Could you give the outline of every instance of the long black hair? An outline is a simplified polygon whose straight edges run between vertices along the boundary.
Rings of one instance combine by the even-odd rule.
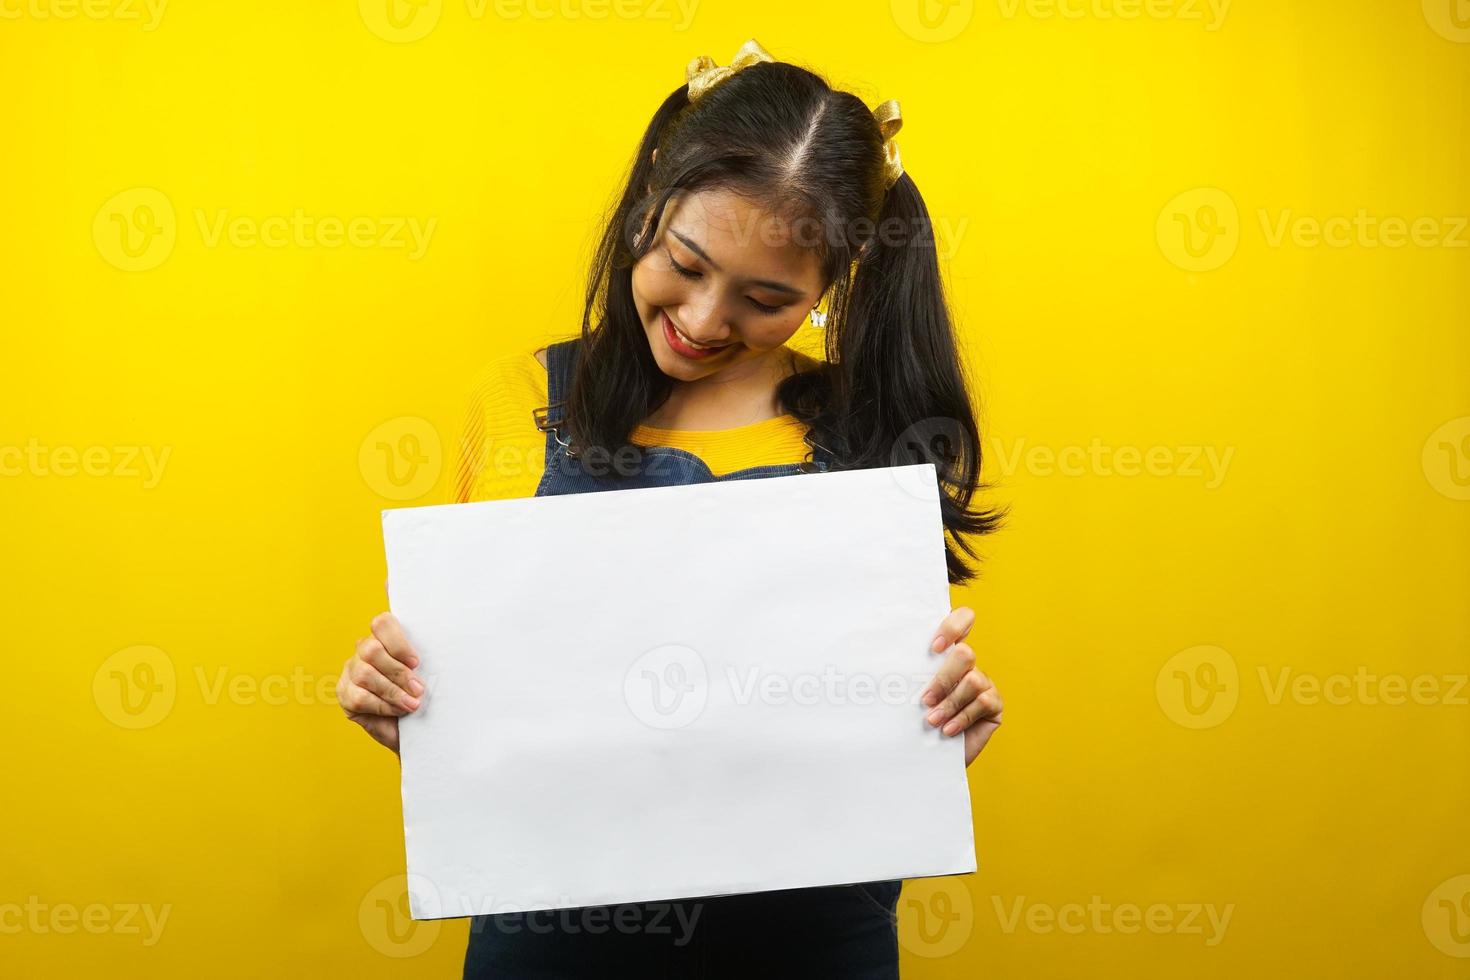
[[[950,582],[960,584],[974,578],[977,553],[968,539],[996,529],[1002,513],[975,505],[981,462],[981,436],[967,388],[939,270],[932,222],[917,187],[906,173],[886,189],[882,132],[872,110],[854,94],[833,89],[820,75],[788,62],[761,62],[745,67],[690,103],[686,85],[669,94],[650,121],[595,252],[586,292],[579,361],[567,395],[567,420],[574,445],[623,449],[633,429],[667,399],[674,383],[656,365],[632,294],[632,267],[652,248],[654,236],[639,231],[656,228],[672,195],[719,187],[739,194],[793,223],[821,229],[811,236],[828,292],[824,364],[784,379],[776,393],[783,408],[808,426],[809,439],[831,451],[834,470],[933,461],[938,475]]]

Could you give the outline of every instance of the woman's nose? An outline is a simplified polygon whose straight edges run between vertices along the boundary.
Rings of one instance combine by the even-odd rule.
[[[688,305],[681,326],[694,341],[701,344],[722,344],[729,338],[731,331],[721,304],[718,300],[711,299],[705,302]]]

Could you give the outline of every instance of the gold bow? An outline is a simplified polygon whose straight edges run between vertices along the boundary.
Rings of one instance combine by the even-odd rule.
[[[713,88],[746,67],[761,62],[773,62],[777,60],[753,38],[743,44],[728,66],[719,66],[709,55],[702,55],[690,61],[686,67],[687,96],[690,103],[697,102]],[[899,150],[894,138],[902,127],[899,103],[895,100],[886,100],[872,111],[883,138],[885,187],[890,189],[903,173]]]
[[[690,61],[686,68],[686,80],[688,84],[688,100],[692,103],[698,101],[714,87],[743,69],[759,62],[772,62],[776,60],[753,37],[742,45],[729,65],[724,67],[718,66],[710,56],[702,55]]]
[[[878,123],[884,142],[883,146],[885,158],[884,170],[886,187],[890,189],[903,173],[903,169],[898,146],[894,138],[902,127],[903,121],[901,117],[898,100],[887,100],[873,110],[873,114]]]

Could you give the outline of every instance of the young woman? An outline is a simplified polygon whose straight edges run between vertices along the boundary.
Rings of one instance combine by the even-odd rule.
[[[497,362],[477,390],[463,442],[454,500],[463,501],[779,476],[932,460],[939,476],[951,583],[973,578],[971,537],[993,530],[998,514],[973,505],[980,467],[980,436],[963,377],[940,277],[929,216],[914,181],[902,171],[893,137],[900,124],[896,102],[873,109],[804,68],[775,61],[752,39],[726,68],[699,58],[652,118],[594,259],[579,336]],[[465,976],[748,976],[758,971],[860,978],[897,977],[895,907],[901,882],[890,881],[729,896],[677,903],[661,915],[647,905],[606,907],[602,916],[482,915],[472,923]],[[338,690],[344,711],[381,743],[397,752],[397,718],[416,709],[425,687],[413,673],[419,659],[392,614],[382,612],[345,666]],[[964,641],[975,620],[971,609],[959,606],[937,625],[931,649],[946,656],[923,696],[929,723],[964,741],[968,766],[1001,722],[1002,700]],[[825,357],[814,360],[788,343],[825,296]],[[652,929],[654,918],[683,927]]]

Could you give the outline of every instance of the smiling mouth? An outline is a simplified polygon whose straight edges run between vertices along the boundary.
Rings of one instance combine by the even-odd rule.
[[[689,338],[679,330],[665,312],[661,310],[660,317],[666,340],[671,348],[683,356],[693,358],[703,358],[712,356],[725,349],[734,346],[733,343],[716,346],[701,345]]]

